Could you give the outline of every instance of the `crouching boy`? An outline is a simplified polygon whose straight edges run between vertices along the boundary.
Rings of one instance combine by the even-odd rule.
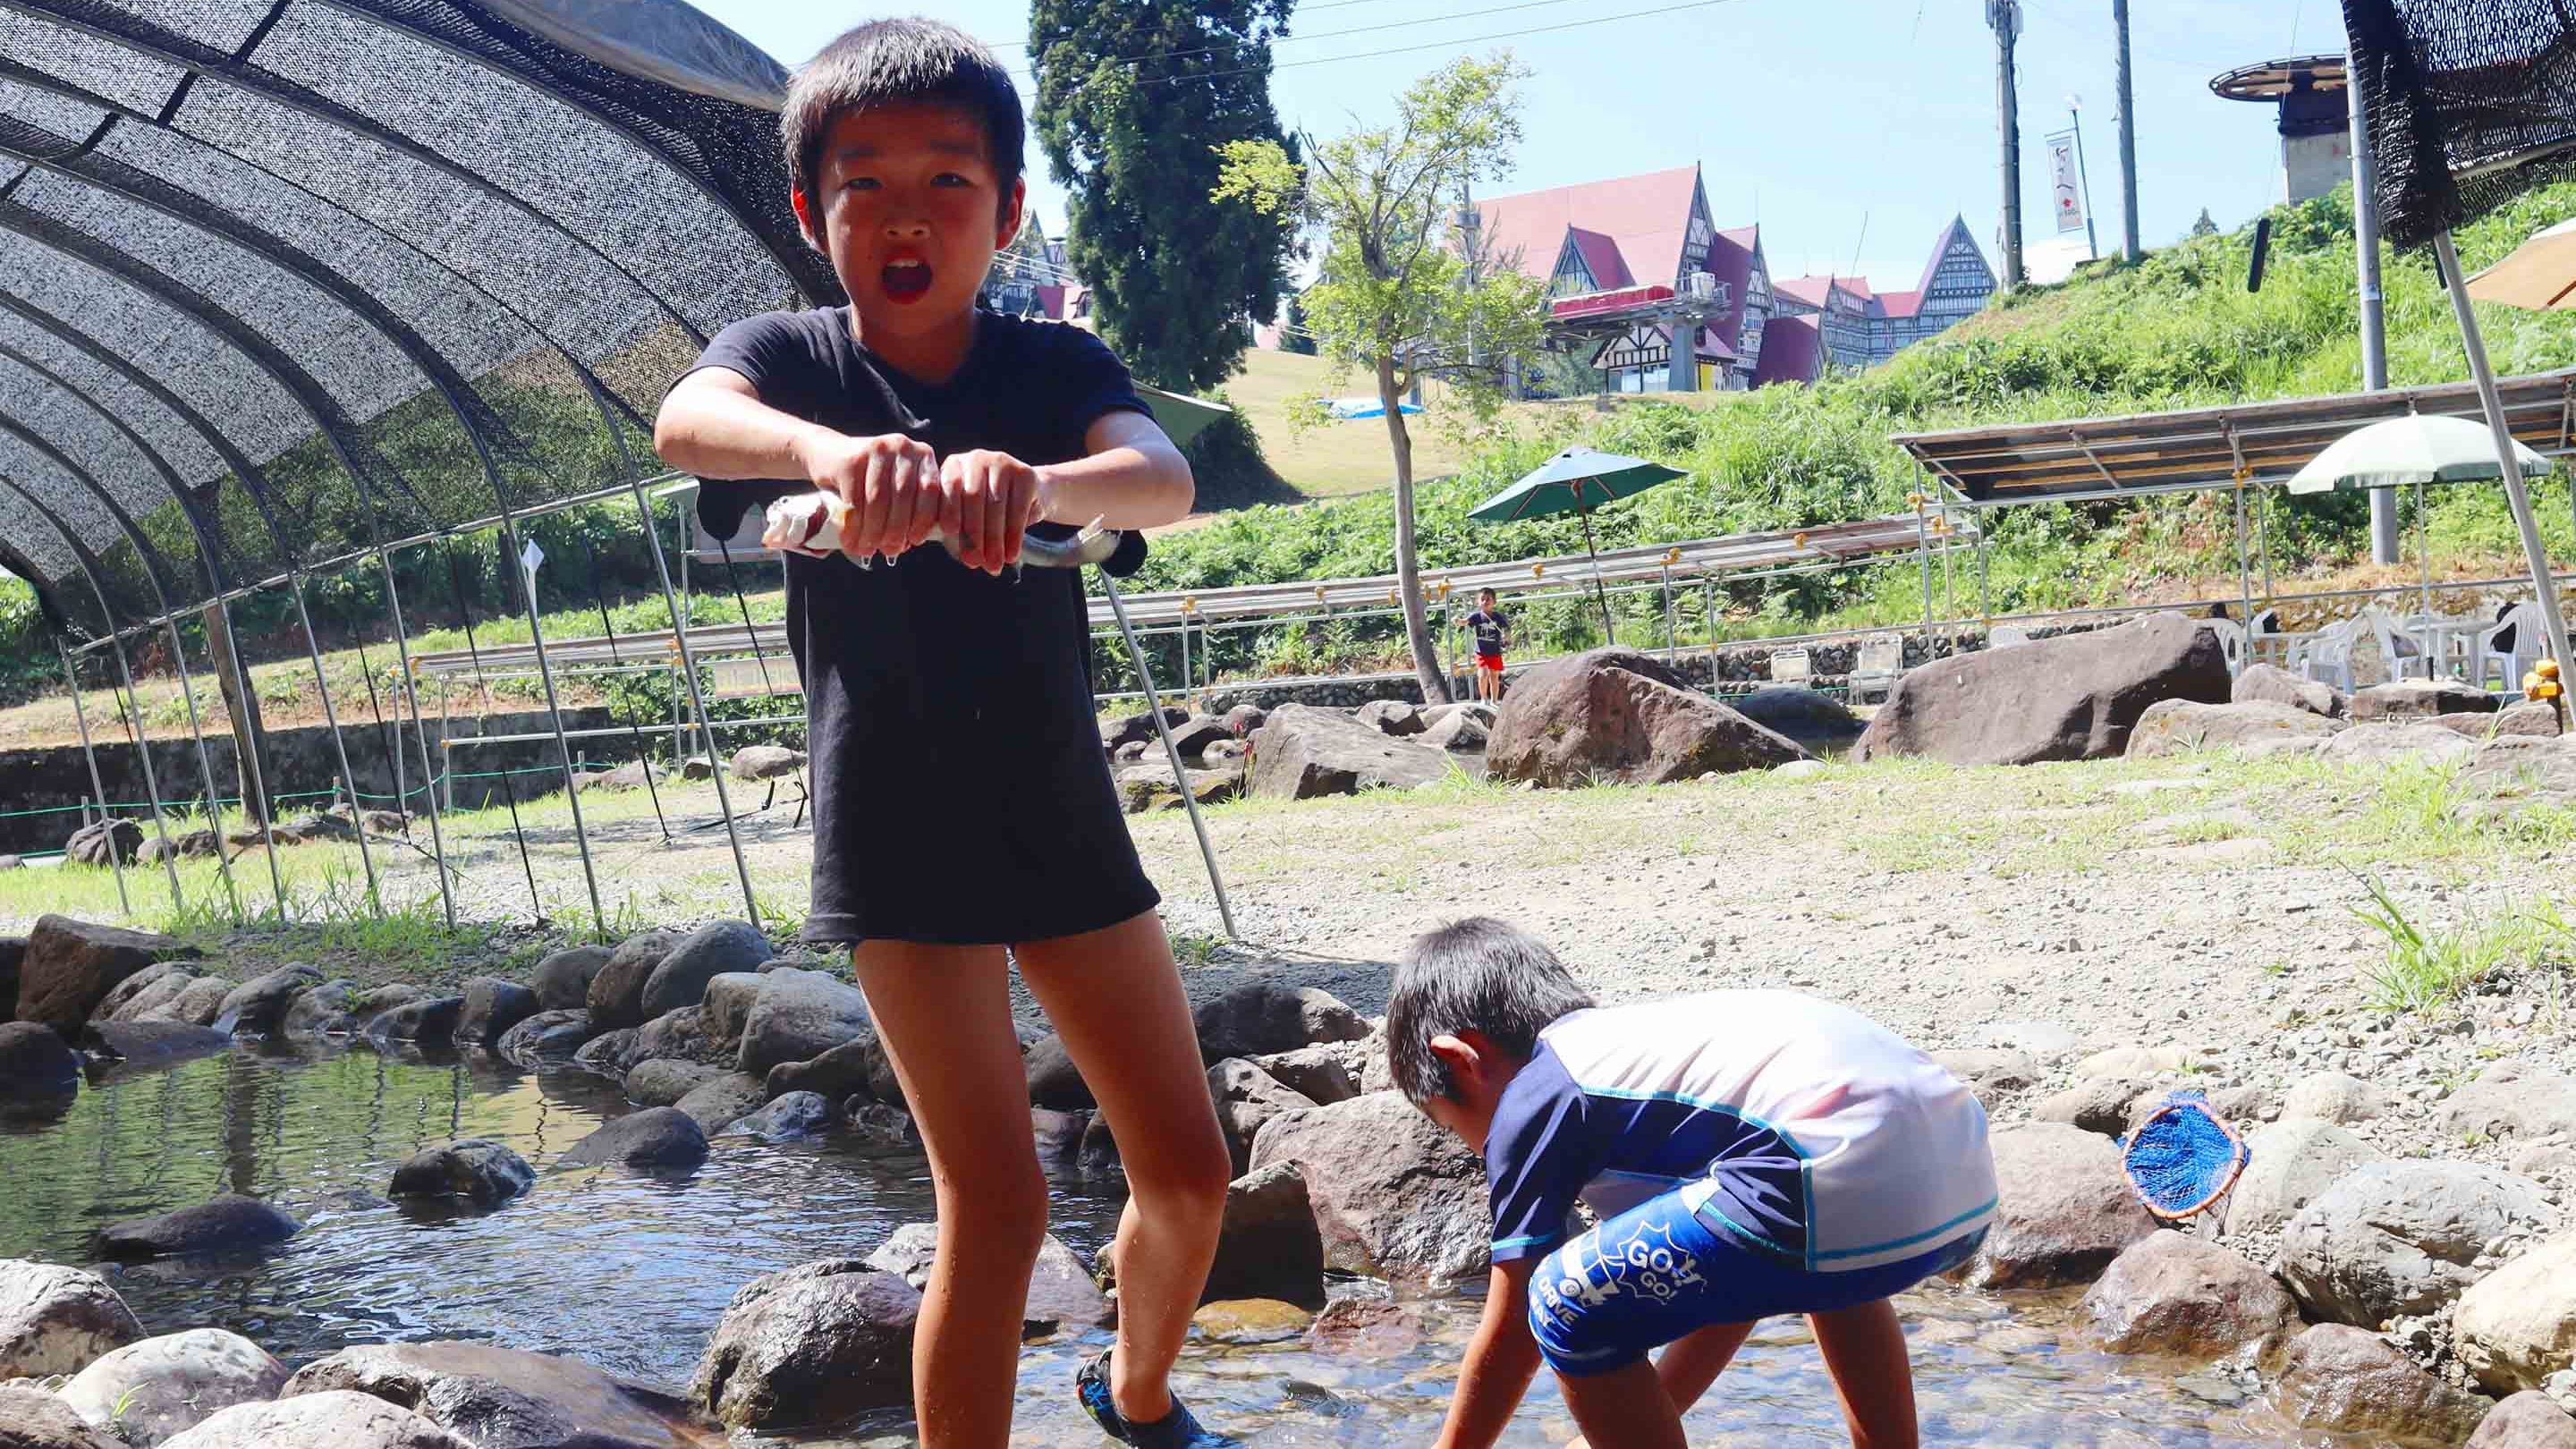
[[[1499,921],[1471,918],[1416,940],[1397,974],[1387,1024],[1393,1078],[1410,1100],[1486,1157],[1493,1221],[1491,1289],[1440,1439],[1441,1449],[1483,1449],[1496,1440],[1544,1359],[1593,1449],[1683,1449],[1682,1415],[1708,1388],[1761,1318],[1806,1314],[1857,1445],[1881,1449],[1918,1442],[1907,1348],[1891,1296],[1968,1260],[1983,1241],[1996,1201],[1984,1111],[1968,1088],[1922,1053],[1847,1007],[1786,991],[1736,990],[1598,1009],[1547,947]],[[1571,1219],[1579,1198],[1598,1224],[1577,1234]]]

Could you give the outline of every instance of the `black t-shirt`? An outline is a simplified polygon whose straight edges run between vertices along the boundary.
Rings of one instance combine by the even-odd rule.
[[[1086,604],[1078,571],[1031,568],[996,578],[964,567],[935,543],[865,570],[843,556],[787,558],[788,635],[806,687],[815,827],[811,909],[803,936],[827,943],[879,938],[945,944],[1017,944],[1106,927],[1151,909],[1159,900],[1138,862],[1099,741],[1092,701]],[[1147,411],[1122,364],[1094,336],[1069,326],[980,313],[968,359],[945,385],[923,385],[882,362],[853,338],[844,308],[761,314],[725,328],[691,368],[724,367],[745,377],[768,405],[856,437],[905,432],[942,456],[988,448],[1039,466],[1083,457],[1089,425],[1113,410]],[[729,536],[745,509],[811,488],[807,481],[705,483],[698,507],[711,533]]]
[[[1505,615],[1498,609],[1490,612],[1482,610],[1469,613],[1465,622],[1473,632],[1476,652],[1481,656],[1496,657],[1501,656],[1508,626]]]

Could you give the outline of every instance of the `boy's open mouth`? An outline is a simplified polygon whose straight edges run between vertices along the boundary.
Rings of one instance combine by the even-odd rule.
[[[917,301],[931,288],[934,273],[927,262],[919,258],[899,258],[885,264],[881,270],[881,286],[888,299],[902,304]]]

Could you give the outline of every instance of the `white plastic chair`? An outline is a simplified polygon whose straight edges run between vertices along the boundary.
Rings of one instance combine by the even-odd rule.
[[[1891,695],[1903,668],[1903,642],[1900,637],[1865,641],[1858,646],[1855,663],[1849,678],[1849,702],[1856,705],[1867,702],[1865,695],[1874,692],[1882,698]]]
[[[2241,673],[2245,665],[2248,636],[2243,625],[2231,619],[2210,618],[2198,621],[2201,628],[2213,634],[2219,642],[2231,674]]]
[[[2432,678],[2432,663],[2420,638],[2384,611],[2374,606],[2364,610],[2362,615],[2379,647],[2384,666],[2391,682],[2417,676]]]
[[[2028,632],[2016,626],[2000,625],[1989,630],[1987,646],[1990,650],[2025,645],[2032,642]]]
[[[2476,635],[2471,658],[2472,675],[2469,682],[2480,688],[2488,688],[2490,678],[2498,678],[2497,689],[2517,690],[2524,675],[2542,656],[2543,622],[2538,606],[2528,602],[2515,604],[2499,622]]]
[[[2359,636],[2367,626],[2359,617],[2331,623],[2294,647],[2289,668],[2304,677],[2350,693],[2354,686],[2352,655]]]
[[[1804,648],[1775,650],[1769,661],[1771,678],[1776,685],[1794,685],[1801,688],[1811,688],[1812,672],[1812,661],[1809,651]]]

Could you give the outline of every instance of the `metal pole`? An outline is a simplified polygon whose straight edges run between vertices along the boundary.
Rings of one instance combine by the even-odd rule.
[[[424,776],[423,804],[428,820],[445,924],[452,930],[456,925],[455,906],[450,885],[433,772],[407,645],[407,627],[399,599],[398,587],[388,554],[381,548],[376,551],[386,585],[401,677],[402,697],[410,709]],[[394,753],[397,761],[398,809],[408,809],[399,776],[401,754],[398,736]]]
[[[1189,623],[1185,614],[1180,621],[1177,630],[1181,666],[1182,704],[1185,709],[1190,707],[1190,699],[1194,677],[1191,667],[1191,656],[1189,644]]]
[[[1986,532],[1983,523],[1983,513],[1976,514],[1977,536],[1976,555],[1981,622],[1990,634],[1993,625]]]
[[[288,585],[302,625],[341,776],[350,796],[352,819],[363,867],[367,878],[370,902],[379,917],[383,914],[380,887],[363,827],[358,825],[359,795],[328,687],[317,638],[300,584],[300,575],[290,572]]]
[[[122,870],[122,860],[112,829],[113,816],[106,810],[107,802],[80,696],[80,687],[68,652],[57,637],[55,643],[70,692],[76,721],[93,787],[93,795],[101,807],[102,817],[110,823],[106,832],[108,852],[119,896],[121,913],[130,919],[133,912]]]
[[[241,925],[244,920],[237,886],[230,869],[230,860],[223,847],[219,793],[184,657],[184,646],[174,615],[164,619],[164,626],[170,637],[174,667],[177,673],[205,789],[206,827],[213,839],[218,875],[224,886],[235,925]]]
[[[2247,644],[2238,665],[2250,662],[2253,614],[2252,603],[2251,570],[2248,553],[2246,482],[2239,478],[2235,491],[2235,526],[2237,549],[2239,557],[2241,615],[2240,624]]]
[[[1677,629],[1669,566],[1667,566],[1660,570],[1663,601],[1663,611],[1667,627],[1667,662],[1673,661],[1677,654]]]
[[[607,923],[586,838],[586,831],[581,813],[573,753],[562,727],[558,697],[547,655],[535,586],[536,570],[525,562],[527,556],[517,531],[515,518],[504,515],[503,532],[522,581],[538,675],[545,695],[550,729],[556,738],[576,846],[582,866],[587,893],[593,909],[593,931],[606,940]]]
[[[2080,108],[2070,106],[2070,125],[2073,132],[2079,175],[2079,188],[2083,197],[2088,246],[2088,260],[2098,259],[2099,252],[2094,208],[2089,189],[2089,175],[2083,143],[2080,118]]]
[[[1923,625],[1928,649],[1933,626],[1935,609],[1927,525],[1922,497],[1917,493],[1915,506],[1918,530],[1918,559],[1920,567],[1923,601]]]
[[[272,880],[273,900],[280,922],[292,919],[276,849],[272,802],[267,789],[256,733],[247,727],[253,703],[251,676],[240,655],[236,635],[231,625],[228,603],[220,597],[213,601],[216,622],[221,624],[225,648],[219,666],[228,665],[233,676],[236,697],[244,716],[236,733],[237,747],[246,757],[246,764],[238,760],[247,789],[259,797],[255,816],[245,801],[245,819],[256,825]],[[218,851],[229,844],[218,827]]]
[[[758,906],[724,779],[724,764],[717,750],[700,683],[679,594],[675,591],[651,506],[639,482],[629,484],[641,517],[660,586],[672,619],[688,697],[703,734],[726,833],[746,907],[746,919],[758,923]],[[687,553],[683,551],[683,571],[687,564]]]
[[[2434,237],[2436,255],[2460,327],[2472,374],[2498,451],[2501,476],[2532,574],[2545,629],[2542,647],[2546,656],[2563,662],[2567,644],[2559,598],[2491,366],[2473,310],[2450,232],[2445,229]]]
[[[2429,513],[2426,485],[2419,483],[2417,487],[2417,507],[2423,584],[2422,613],[2429,617],[2433,612],[2433,569],[2430,548]]]
[[[2377,392],[2388,387],[2375,156],[2370,137],[2365,88],[2356,81],[2346,85],[2354,201],[2358,294],[2364,391]],[[2399,563],[2401,556],[2400,528],[2394,490],[2370,489],[2369,506],[2373,561],[2384,566]]]
[[[2121,168],[2124,216],[2123,260],[2133,265],[2142,259],[2141,228],[2138,199],[2134,111],[2128,0],[2111,0],[2117,40],[2116,78],[2119,162]]]
[[[1115,580],[1105,572],[1099,577],[1135,663],[1146,705],[1165,750],[1207,870],[1228,939],[1240,940],[1214,849],[1208,835],[1179,752],[1162,713],[1148,663],[1132,627]]]
[[[174,912],[185,905],[175,864],[176,850],[170,837],[157,781],[157,772],[151,761],[148,735],[127,654],[123,648],[120,635],[112,632],[108,636],[126,695],[125,712],[135,753],[143,773],[156,836],[162,844],[161,859],[170,884]]]
[[[2014,71],[2015,48],[2021,25],[2019,0],[1988,0],[1988,18],[1997,41],[1997,78],[2002,181],[2002,248],[2004,263],[2003,288],[2009,290],[2020,287],[2025,279],[2022,239],[2017,86]]]

